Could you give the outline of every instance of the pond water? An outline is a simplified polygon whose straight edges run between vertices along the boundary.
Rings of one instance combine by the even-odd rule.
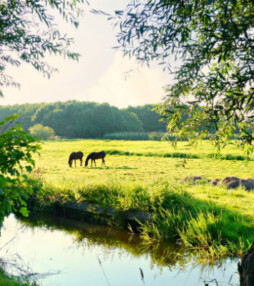
[[[222,262],[218,262],[213,265],[209,264],[204,265],[193,261],[189,261],[186,253],[175,245],[158,244],[146,245],[142,244],[138,235],[134,235],[127,232],[84,223],[69,219],[56,217],[52,218],[36,218],[28,220],[18,220],[14,215],[10,215],[5,221],[1,231],[0,246],[0,256],[4,261],[4,268],[9,274],[26,276],[42,285],[58,285],[79,286],[83,285],[96,286],[123,286],[138,285],[157,286],[172,285],[187,286],[204,285],[204,280],[209,281],[216,279],[208,285],[216,285],[216,281],[221,285],[236,285],[239,280],[237,272],[237,259],[226,259]]]

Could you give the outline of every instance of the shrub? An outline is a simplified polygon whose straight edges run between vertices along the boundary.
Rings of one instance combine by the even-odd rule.
[[[42,124],[37,124],[29,128],[30,133],[34,136],[40,137],[41,138],[45,140],[51,139],[55,134],[55,132],[51,127],[40,125]]]
[[[162,140],[161,139],[165,133],[161,132],[159,132],[154,131],[153,133],[152,131],[149,135],[149,140],[158,141]]]

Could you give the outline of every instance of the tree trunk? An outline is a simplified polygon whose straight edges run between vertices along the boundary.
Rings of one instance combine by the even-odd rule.
[[[254,242],[251,247],[248,251],[244,256],[241,262],[240,261],[238,265],[238,269],[240,276],[240,286],[254,286]]]

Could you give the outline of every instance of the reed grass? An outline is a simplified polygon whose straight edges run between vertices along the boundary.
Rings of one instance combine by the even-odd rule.
[[[0,285],[7,286],[34,286],[39,285],[35,283],[37,282],[23,282],[19,279],[15,277],[11,277],[5,274],[5,272],[0,267]]]
[[[51,185],[44,183],[39,191],[36,201],[38,209],[54,207],[55,204],[63,204],[68,201],[95,204],[102,207],[113,207],[116,211],[115,224],[121,218],[121,214],[127,211],[138,211],[147,212],[153,214],[153,221],[145,223],[140,225],[141,236],[147,243],[151,243],[155,240],[161,240],[172,241],[187,246],[193,250],[198,251],[200,257],[212,259],[225,256],[239,256],[249,248],[250,243],[254,241],[254,228],[253,211],[254,205],[251,209],[243,207],[244,201],[253,200],[254,194],[241,190],[237,192],[242,193],[242,201],[237,200],[238,207],[242,207],[242,212],[238,211],[230,206],[230,200],[226,203],[222,204],[219,200],[214,201],[199,199],[186,190],[187,185],[170,185],[166,182],[160,185],[148,186],[133,184],[129,183],[129,185],[114,182],[110,182],[106,184],[79,185],[77,189],[73,190],[66,188],[55,188]],[[228,192],[227,196],[234,200],[236,197],[229,191],[222,188],[221,193]],[[212,192],[214,187],[206,186]],[[200,192],[200,188],[197,186],[195,191]]]

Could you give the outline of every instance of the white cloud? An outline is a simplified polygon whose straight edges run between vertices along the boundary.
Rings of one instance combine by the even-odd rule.
[[[94,86],[89,90],[87,95],[83,98],[88,101],[105,102],[120,107],[134,106],[153,103],[160,103],[164,95],[163,87],[166,83],[166,74],[159,68],[150,68],[146,66],[138,67],[138,65],[134,59],[125,58],[119,53],[116,53],[112,63]]]
[[[15,70],[15,78],[21,80],[21,89],[6,89],[4,98],[0,100],[0,104],[20,104],[25,103],[48,102],[65,101],[70,100],[91,101],[103,103],[106,102],[112,105],[119,107],[135,106],[144,104],[159,103],[164,96],[163,87],[167,83],[168,77],[159,67],[148,68],[147,66],[139,67],[134,59],[124,58],[119,51],[112,58],[111,63],[100,72],[99,76],[89,76],[89,71],[83,68],[85,65],[82,58],[81,63],[75,63],[71,61],[61,59],[58,63],[55,58],[55,65],[59,67],[59,73],[54,74],[50,80],[47,79],[27,65]],[[88,66],[92,67],[92,63]],[[93,69],[97,68],[94,65]]]

